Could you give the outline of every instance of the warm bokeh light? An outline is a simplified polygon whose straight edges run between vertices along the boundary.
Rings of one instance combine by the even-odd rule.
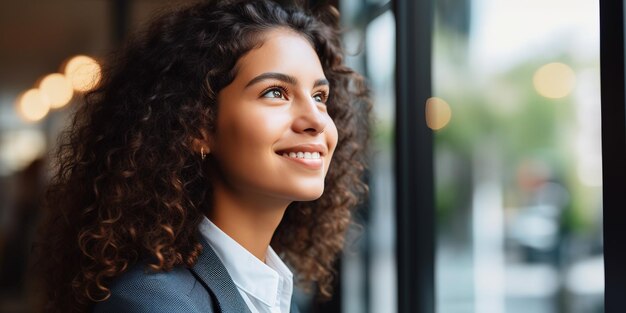
[[[40,120],[46,116],[50,109],[50,103],[46,96],[41,93],[39,89],[30,89],[21,96],[18,101],[18,111],[23,118],[28,121],[34,122]]]
[[[74,89],[81,92],[84,92],[94,87],[99,83],[101,76],[101,69],[97,61],[90,57],[82,55],[78,55],[70,59],[66,64],[64,71],[65,75],[70,81]]]
[[[572,68],[565,64],[561,63],[550,63],[543,66],[536,71],[533,78],[533,83],[535,88],[539,94],[545,97],[554,99],[558,98],[562,98],[570,94],[575,86],[576,76]]]
[[[50,107],[54,109],[59,108],[67,104],[71,99],[73,95],[73,89],[72,85],[68,79],[64,75],[57,73],[47,75],[47,76],[42,79],[39,85],[39,90],[49,99],[50,103]]]
[[[427,100],[425,109],[426,111],[426,118],[427,126],[433,130],[438,130],[446,126],[449,122],[451,118],[451,109],[448,103],[442,99],[436,97],[432,97]]]

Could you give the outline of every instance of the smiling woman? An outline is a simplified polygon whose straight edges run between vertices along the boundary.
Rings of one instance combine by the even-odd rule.
[[[327,6],[310,13],[296,6],[282,6],[271,1],[207,1],[163,15],[104,65],[101,82],[86,97],[65,134],[58,152],[57,171],[47,193],[48,220],[42,225],[35,268],[42,280],[46,312],[293,312],[298,310],[291,302],[294,275],[305,286],[314,281],[321,296],[330,297],[334,261],[341,248],[352,211],[368,189],[361,179],[364,166],[370,107],[368,92],[362,77],[344,65],[336,9]]]
[[[337,143],[337,129],[327,110],[326,97],[329,87],[318,57],[310,43],[300,35],[290,30],[279,29],[266,32],[263,45],[242,57],[238,63],[239,71],[232,83],[224,88],[218,96],[219,110],[216,123],[216,133],[211,139],[211,150],[221,169],[228,172],[226,180],[233,186],[255,191],[253,197],[246,197],[236,191],[231,196],[239,201],[249,198],[250,203],[238,207],[249,208],[255,204],[267,202],[274,206],[277,199],[285,202],[278,207],[285,207],[293,201],[311,201],[320,197],[324,189],[324,179]],[[227,192],[227,188],[220,182],[214,182],[216,200]],[[278,224],[283,213],[275,216],[271,224]],[[263,197],[271,197],[272,201],[264,201]],[[319,158],[311,159],[315,151]],[[253,223],[259,219],[254,216]],[[233,214],[230,208],[227,214]],[[309,158],[304,157],[308,151]],[[239,219],[236,224],[242,225]],[[258,252],[263,253],[265,247]],[[288,156],[295,153],[295,157]]]

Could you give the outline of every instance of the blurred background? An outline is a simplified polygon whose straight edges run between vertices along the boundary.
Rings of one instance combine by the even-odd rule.
[[[424,123],[433,131],[433,152],[435,215],[435,284],[436,313],[467,312],[487,313],[520,312],[548,313],[565,312],[604,312],[604,281],[602,223],[602,162],[600,133],[599,8],[598,0],[434,0],[431,71],[432,97],[414,101],[426,111],[426,120],[415,119],[415,123]],[[41,216],[39,201],[49,175],[47,154],[55,149],[56,139],[74,108],[80,104],[80,95],[98,79],[98,62],[119,45],[127,35],[139,29],[157,11],[190,2],[157,0],[116,1],[112,0],[0,1],[0,312],[31,312],[24,272],[36,223]],[[332,301],[320,305],[303,293],[296,294],[303,312],[395,313],[397,309],[395,174],[394,136],[396,105],[396,25],[391,2],[379,0],[308,1],[329,2],[340,8],[349,65],[367,76],[373,93],[376,120],[368,181],[372,192],[368,202],[359,209],[338,269],[337,292]]]

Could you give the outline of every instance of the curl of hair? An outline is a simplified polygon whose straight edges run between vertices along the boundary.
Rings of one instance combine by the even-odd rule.
[[[145,32],[128,41],[125,48],[105,62],[100,84],[85,96],[85,103],[78,107],[68,128],[61,137],[55,160],[54,173],[46,194],[45,209],[48,216],[40,229],[40,240],[35,246],[37,257],[35,267],[41,277],[46,311],[79,312],[110,296],[109,283],[139,260],[150,259],[149,266],[153,271],[167,271],[176,266],[193,266],[202,252],[197,232],[198,225],[211,206],[210,173],[191,145],[192,138],[201,138],[202,131],[212,130],[217,111],[216,94],[235,78],[237,60],[247,52],[262,44],[264,31],[280,27],[291,29],[308,40],[316,50],[331,88],[327,108],[339,131],[338,143],[325,182],[325,192],[318,200],[307,202],[295,202],[290,205],[272,240],[272,245],[296,271],[301,282],[316,282],[321,296],[330,297],[332,290],[333,264],[343,245],[344,236],[351,219],[351,213],[368,188],[362,181],[371,107],[367,87],[362,77],[344,65],[337,11],[332,7],[322,7],[311,13],[296,6],[282,6],[270,1],[206,1],[159,16]]]

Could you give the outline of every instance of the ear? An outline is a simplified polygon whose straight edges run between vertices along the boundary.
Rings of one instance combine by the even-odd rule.
[[[204,129],[203,129],[199,132],[201,132],[201,137],[197,138],[197,137],[192,139],[192,148],[194,153],[199,155],[203,152],[208,155],[211,151],[211,137],[208,131]]]

